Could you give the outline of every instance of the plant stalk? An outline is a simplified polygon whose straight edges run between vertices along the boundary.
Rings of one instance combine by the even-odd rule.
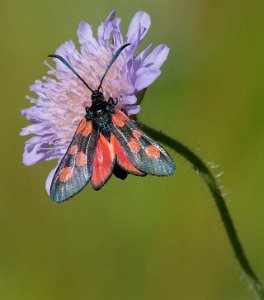
[[[218,185],[217,181],[211,172],[208,166],[193,152],[187,147],[180,142],[144,124],[142,124],[145,131],[151,136],[162,143],[165,144],[175,150],[175,152],[182,156],[192,164],[194,168],[203,179],[210,191],[214,199],[222,220],[228,237],[236,257],[249,282],[250,287],[254,292],[256,299],[260,300],[264,300],[264,290],[262,285],[260,281],[251,266],[245,254],[245,252],[239,239],[232,220],[231,216],[229,212],[223,195]]]

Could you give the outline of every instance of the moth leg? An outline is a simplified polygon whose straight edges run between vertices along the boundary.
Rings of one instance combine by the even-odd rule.
[[[109,97],[108,102],[110,104],[116,106],[118,102],[118,100],[115,100],[111,97]]]
[[[127,112],[125,108],[121,108],[120,110],[128,116]]]

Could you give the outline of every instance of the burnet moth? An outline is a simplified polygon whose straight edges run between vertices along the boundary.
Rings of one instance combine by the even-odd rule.
[[[109,70],[123,49],[131,44],[126,44],[118,49],[106,69],[96,90],[92,90],[90,87],[71,65],[61,56],[53,54],[48,56],[58,59],[77,76],[92,93],[91,97],[92,105],[85,108],[86,113],[79,124],[69,146],[56,171],[53,178],[50,189],[50,196],[53,201],[58,202],[64,201],[72,197],[79,192],[90,182],[94,190],[98,190],[103,186],[113,173],[119,178],[125,179],[128,173],[140,176],[148,174],[160,176],[168,176],[174,174],[176,169],[174,163],[168,152],[155,141],[146,134],[139,126],[136,121],[131,119],[123,110],[115,107],[116,103],[111,97],[106,102],[103,94],[100,90],[104,79]]]

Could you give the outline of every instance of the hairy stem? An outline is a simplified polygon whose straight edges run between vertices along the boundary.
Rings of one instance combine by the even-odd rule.
[[[195,170],[197,170],[199,175],[203,178],[211,193],[214,199],[222,220],[228,237],[231,244],[236,257],[246,276],[249,282],[250,286],[254,292],[256,299],[264,300],[264,290],[262,285],[251,266],[246,256],[242,246],[235,229],[234,224],[231,218],[230,214],[226,205],[225,200],[216,180],[210,170],[204,162],[193,152],[187,147],[180,142],[144,124],[142,124],[146,132],[156,139],[172,148],[179,154],[189,161],[193,166]]]

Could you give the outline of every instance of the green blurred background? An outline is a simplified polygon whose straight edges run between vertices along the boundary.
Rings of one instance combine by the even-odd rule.
[[[20,129],[30,123],[21,117],[20,110],[29,105],[23,98],[29,93],[28,86],[46,74],[47,68],[42,64],[48,54],[52,53],[63,42],[69,39],[77,40],[76,33],[79,22],[85,20],[96,28],[113,8],[122,19],[122,30],[124,34],[131,19],[137,10],[146,10],[152,17],[152,26],[142,45],[165,43],[171,48],[170,56],[162,69],[162,75],[148,91],[143,102],[140,120],[184,142],[208,162],[217,162],[220,166],[214,173],[225,172],[219,180],[227,194],[227,203],[248,256],[259,277],[264,281],[264,242],[263,238],[264,218],[263,154],[264,150],[263,120],[264,70],[263,48],[264,44],[264,2],[239,0],[229,1],[188,0],[168,1],[87,1],[83,0],[45,1],[1,1],[0,9],[1,55],[1,181],[0,234],[1,238],[0,255],[0,298],[8,300],[23,299],[164,300],[217,299],[240,300],[253,298],[231,249],[214,203],[205,185],[185,160],[168,149],[175,159],[178,168],[176,174],[169,178],[146,177],[142,178],[130,176],[125,182],[112,178],[100,192],[95,192],[89,187],[70,201],[57,206],[48,198],[44,186],[46,176],[56,162],[47,162],[28,167],[22,165],[22,155],[25,138],[18,136]]]

